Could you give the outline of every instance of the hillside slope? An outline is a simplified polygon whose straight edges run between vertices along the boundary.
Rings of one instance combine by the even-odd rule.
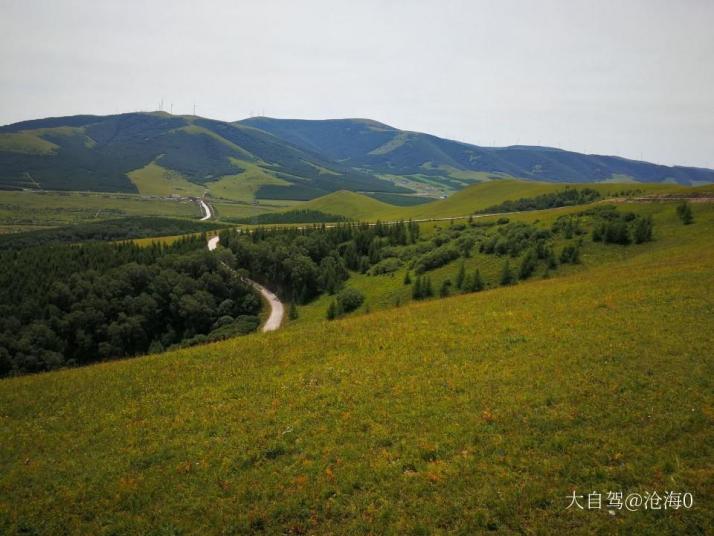
[[[235,125],[193,116],[174,116],[164,113],[130,113],[111,116],[77,116],[36,120],[0,127],[0,188],[17,188],[170,194],[197,195],[216,186],[218,191],[230,190],[225,183],[242,183],[244,178],[254,183],[255,198],[310,199],[339,189],[393,192],[407,191],[388,182],[309,153],[264,132],[247,126]]]
[[[255,117],[237,123],[262,129],[298,146],[360,169],[376,173],[407,176],[415,175],[418,180],[438,180],[455,189],[476,179],[487,179],[489,174],[539,180],[562,182],[596,182],[610,180],[632,180],[642,182],[676,182],[682,184],[695,184],[701,181],[714,182],[714,170],[680,166],[671,167],[611,156],[589,155],[547,147],[522,146],[496,147],[481,147],[417,132],[404,131],[374,121],[361,119],[317,120],[301,120]]]
[[[709,494],[714,477],[713,377],[714,317],[714,215],[709,204],[695,207],[695,225],[656,225],[656,241],[619,260],[571,275],[399,308],[328,323],[322,322],[162,355],[0,381],[0,531],[38,533],[425,533],[440,532],[613,533],[704,534],[714,523]],[[592,491],[634,493],[676,491],[693,493],[695,508],[652,512],[567,510],[568,496]]]
[[[363,221],[444,218],[465,216],[509,200],[534,197],[543,194],[562,191],[566,187],[584,187],[585,185],[506,179],[501,179],[470,185],[446,198],[421,205],[402,207],[386,204],[359,193],[340,191],[310,201],[300,207]],[[590,184],[586,187],[599,191],[602,196],[615,195],[622,192],[638,192],[642,195],[647,195],[703,191],[711,191],[714,187],[708,186],[695,189],[671,184],[624,184],[608,183],[606,184]]]

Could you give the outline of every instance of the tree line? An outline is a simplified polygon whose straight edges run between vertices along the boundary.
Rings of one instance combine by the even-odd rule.
[[[159,351],[178,346],[223,338],[251,331],[257,327],[260,299],[251,287],[243,283],[229,267],[235,264],[233,255],[226,251],[215,254],[207,251],[205,234],[180,239],[170,245],[155,243],[148,247],[140,247],[133,243],[87,243],[79,245],[55,244],[0,252],[0,375],[34,372]]]

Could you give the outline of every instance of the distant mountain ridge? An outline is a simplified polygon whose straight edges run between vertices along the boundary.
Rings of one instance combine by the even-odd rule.
[[[256,166],[269,180],[259,188],[269,192],[258,192],[258,197],[272,197],[286,199],[309,199],[342,189],[351,190],[370,190],[395,193],[409,191],[390,182],[325,159],[319,155],[307,152],[268,133],[246,125],[238,125],[192,116],[174,116],[163,113],[131,113],[101,117],[86,115],[28,121],[0,127],[0,186],[7,188],[39,188],[57,190],[80,190],[134,192],[138,189],[129,177],[130,173],[155,163],[195,185],[203,185],[227,176],[238,176],[249,167]]]
[[[0,127],[0,189],[77,190],[161,194],[200,195],[205,190],[228,199],[252,202],[256,200],[308,200],[341,190],[361,192],[398,204],[414,204],[413,194],[435,197],[461,189],[478,181],[507,178],[576,183],[607,181],[674,182],[685,185],[714,182],[714,170],[679,166],[670,167],[609,156],[587,155],[546,147],[515,146],[499,148],[481,147],[421,133],[405,131],[368,119],[302,120],[257,117],[231,123],[192,116],[176,116],[161,112],[101,116],[82,115],[25,121]]]
[[[385,124],[363,119],[309,120],[279,119],[256,117],[239,122],[271,133],[295,145],[318,153],[364,171],[381,174],[422,175],[458,180],[461,172],[482,173],[556,182],[598,182],[612,180],[631,180],[641,182],[675,182],[688,185],[703,182],[714,182],[714,170],[681,166],[665,166],[613,156],[587,155],[555,148],[517,145],[506,147],[483,147],[441,138],[428,134],[400,130]]]

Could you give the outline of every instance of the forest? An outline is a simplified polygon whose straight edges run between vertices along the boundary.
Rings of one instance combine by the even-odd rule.
[[[296,227],[258,227],[249,232],[234,228],[221,231],[221,247],[215,252],[206,251],[206,234],[188,235],[170,244],[155,242],[145,248],[130,242],[89,241],[78,244],[51,241],[33,247],[0,249],[0,375],[12,375],[148,353],[230,337],[257,329],[261,300],[244,281],[246,276],[264,284],[290,304],[291,317],[297,304],[305,304],[323,294],[334,295],[325,314],[331,320],[361,307],[366,297],[344,284],[355,271],[378,278],[406,268],[405,285],[412,285],[411,294],[415,300],[481,290],[525,280],[538,273],[546,276],[562,264],[579,264],[583,239],[590,232],[593,241],[620,245],[637,244],[651,240],[653,228],[649,218],[618,210],[613,206],[599,206],[576,214],[560,216],[549,228],[502,217],[496,220],[459,222],[423,235],[419,224],[411,221],[372,224],[347,222]],[[467,274],[462,262],[477,252],[503,258],[501,276],[494,281],[485,281],[478,269]],[[58,240],[88,237],[117,236],[99,224],[74,231],[47,231],[45,236]],[[454,280],[444,281],[439,289],[433,289],[429,272],[460,259],[463,266]]]
[[[269,213],[243,218],[224,218],[225,221],[236,223],[259,225],[272,224],[306,224],[323,223],[342,222],[348,220],[344,216],[324,213],[320,211],[307,209],[296,209],[285,212]]]
[[[534,197],[522,198],[515,200],[507,200],[499,204],[491,206],[476,212],[477,213],[499,213],[538,210],[591,203],[600,199],[602,195],[597,191],[590,188],[572,188],[568,187],[561,191],[543,194]]]
[[[0,250],[9,249],[18,249],[53,243],[75,243],[89,241],[111,241],[135,239],[139,238],[169,236],[213,230],[222,226],[215,223],[173,218],[155,217],[127,217],[103,221],[77,224],[47,229],[11,234],[0,235]]]
[[[157,352],[173,347],[220,339],[249,332],[257,328],[260,300],[251,287],[244,283],[232,269],[233,257],[228,251],[213,253],[207,251],[205,234],[181,239],[170,245],[156,243],[148,247],[140,247],[132,243],[49,244],[25,249],[0,251],[0,376],[19,374],[85,364],[97,361]]]

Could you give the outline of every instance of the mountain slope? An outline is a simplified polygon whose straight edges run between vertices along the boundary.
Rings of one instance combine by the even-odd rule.
[[[0,533],[146,533],[473,534],[492,532],[542,534],[707,534],[714,512],[706,506],[714,472],[712,415],[714,250],[711,207],[696,205],[696,224],[683,227],[670,204],[655,216],[656,242],[630,249],[607,265],[591,266],[587,258],[577,274],[310,325],[175,352],[0,381],[0,475]],[[695,494],[692,509],[606,513],[606,492],[638,493],[667,490]],[[580,495],[603,493],[602,511],[566,510],[573,489]]]
[[[298,120],[255,117],[240,122],[269,132],[299,147],[320,153],[326,157],[374,173],[407,176],[411,175],[431,177],[457,189],[459,184],[473,182],[480,173],[559,182],[595,182],[611,180],[632,180],[642,182],[675,182],[687,185],[714,181],[714,170],[679,166],[670,167],[612,156],[588,155],[548,147],[516,146],[497,148],[472,145],[417,132],[404,131],[373,121],[362,119],[320,120]]]
[[[182,184],[181,191],[193,191],[184,181],[199,185],[199,191],[226,177],[240,182],[242,172],[258,167],[265,179],[257,185],[255,198],[309,199],[342,189],[393,192],[408,192],[388,182],[330,161],[285,142],[266,132],[244,125],[235,125],[193,116],[174,116],[163,113],[132,113],[112,116],[78,116],[30,121],[0,127],[0,187],[125,192],[137,192],[145,176],[140,173],[150,166],[147,177],[158,174],[175,175],[173,182]],[[165,194],[182,192],[172,190],[168,178]],[[140,172],[135,183],[131,177],[132,172]]]

